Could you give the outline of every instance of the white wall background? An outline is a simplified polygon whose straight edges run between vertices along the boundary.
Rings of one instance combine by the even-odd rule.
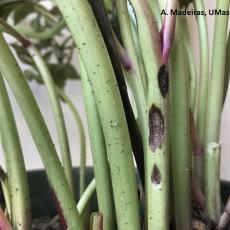
[[[12,103],[16,117],[17,124],[25,157],[26,168],[30,170],[35,169],[43,168],[43,166],[38,153],[34,144],[22,115],[13,97],[10,92]],[[229,165],[230,161],[230,137],[229,133],[230,125],[230,94],[229,96],[223,112],[221,127],[221,133],[220,137],[222,145],[221,175],[221,179],[230,180],[230,169]],[[59,150],[56,133],[55,125],[47,93],[45,87],[32,82],[30,85],[38,102],[56,147]],[[80,114],[86,131],[87,149],[87,165],[91,165],[92,160],[91,159],[85,112],[84,107],[83,96],[80,81],[68,81],[65,89],[67,93],[72,99]],[[71,113],[66,105],[63,105],[63,109],[67,127],[73,162],[74,166],[79,164],[79,139],[78,130]],[[192,37],[191,43],[194,48],[194,53],[197,66],[199,66],[199,53],[196,51],[199,45],[197,27],[196,29],[195,17],[189,16],[190,24],[189,22],[189,27]],[[209,33],[209,37],[212,38],[214,17],[207,15]],[[206,9],[215,8],[215,0],[206,0],[205,3]],[[0,151],[0,164],[4,166],[4,161],[2,151]],[[210,44],[210,52],[212,50]]]

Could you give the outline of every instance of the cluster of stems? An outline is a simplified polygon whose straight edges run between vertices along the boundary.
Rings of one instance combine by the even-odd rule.
[[[25,29],[22,25],[12,26],[0,18],[0,53],[4,58],[0,58],[0,130],[6,168],[6,174],[0,167],[0,177],[6,205],[6,216],[0,209],[0,229],[31,230],[31,207],[27,175],[19,136],[5,81],[14,95],[24,117],[45,168],[49,182],[61,210],[60,215],[64,216],[67,227],[71,230],[85,230],[83,214],[95,190],[97,194],[98,212],[90,214],[90,230],[139,230],[143,228],[150,230],[168,230],[172,224],[175,230],[192,230],[193,216],[193,201],[201,209],[216,226],[227,226],[228,203],[221,218],[220,173],[221,145],[219,139],[221,113],[228,94],[229,66],[226,61],[230,54],[230,36],[227,37],[228,15],[219,15],[215,17],[212,58],[209,54],[209,39],[206,18],[204,14],[196,16],[199,38],[200,67],[196,68],[193,51],[190,44],[190,36],[186,17],[173,15],[171,10],[181,10],[188,5],[188,1],[167,0],[103,0],[55,0],[55,6],[60,10],[61,18],[54,15],[40,4],[34,3],[34,11],[46,19],[52,27],[48,30],[40,32]],[[43,42],[49,40],[67,28],[74,43],[73,51],[78,55],[78,63],[84,97],[95,178],[87,186],[85,181],[86,159],[85,132],[80,116],[74,104],[64,91],[56,85],[48,65],[32,40]],[[28,53],[34,66],[39,73],[48,93],[56,128],[60,150],[60,159],[37,103],[23,73],[2,32],[7,33],[17,39]],[[71,154],[61,101],[66,103],[74,116],[80,136],[80,157],[79,184],[74,182]],[[229,8],[230,0],[217,0],[217,8],[226,12]],[[205,10],[203,0],[194,0],[193,5],[196,11]],[[78,202],[75,195],[78,188],[80,196]],[[141,197],[137,196],[140,189]]]

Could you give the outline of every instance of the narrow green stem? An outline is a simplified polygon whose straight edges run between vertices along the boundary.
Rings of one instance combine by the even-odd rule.
[[[214,223],[218,224],[221,214],[221,205],[220,184],[220,161],[221,149],[221,145],[216,143],[209,143],[207,146],[207,151],[204,158],[204,174],[205,178],[204,182],[205,204],[206,205],[205,209],[207,213]]]
[[[121,98],[114,73],[103,39],[90,6],[87,1],[77,0],[56,0],[57,4],[64,17],[71,32],[78,49],[86,71],[88,76],[87,80],[92,84],[92,88],[99,114],[105,139],[108,158],[111,174],[117,219],[118,229],[123,230],[140,230],[140,221],[138,205],[136,177],[129,134]]]
[[[23,27],[19,26],[16,27],[17,31],[18,31],[26,37],[41,40],[45,40],[49,39],[53,37],[59,33],[61,32],[61,31],[65,26],[66,25],[64,20],[62,18],[60,21],[55,24],[50,28],[45,30],[46,31],[39,32],[35,32],[27,29]]]
[[[0,60],[0,70],[3,74],[7,81],[19,105],[27,123],[39,153],[44,165],[50,182],[58,199],[67,223],[69,229],[74,230],[76,229],[83,230],[84,228],[75,204],[73,195],[71,192],[56,151],[53,144],[49,133],[36,101],[20,68],[2,35],[0,35],[0,52],[5,58]]]
[[[73,103],[70,99],[60,88],[56,87],[56,89],[59,95],[67,104],[73,115],[77,125],[79,131],[80,141],[80,164],[79,181],[79,189],[80,197],[81,197],[85,189],[86,165],[86,145],[85,134],[83,124],[79,113]]]
[[[0,76],[0,124],[1,136],[8,176],[10,192],[11,202],[11,217],[12,223],[15,229],[20,230],[30,230],[31,228],[30,198],[29,191],[28,183],[24,161],[20,142],[13,113],[10,102],[8,96],[5,84],[2,76]],[[9,65],[8,68],[12,68]]]
[[[38,69],[45,84],[47,88],[50,101],[53,112],[56,125],[57,132],[62,160],[64,171],[71,190],[74,194],[74,185],[73,178],[72,165],[69,145],[68,141],[67,132],[65,124],[64,117],[59,99],[59,97],[56,91],[55,84],[52,77],[47,65],[43,59],[40,53],[35,47],[31,45],[27,49],[29,52],[35,64]]]
[[[91,145],[92,155],[93,161],[94,173],[96,181],[96,188],[99,210],[103,215],[103,230],[114,230],[116,225],[115,224],[115,214],[113,197],[113,193],[112,189],[110,172],[106,150],[105,139],[104,137],[100,119],[98,113],[94,97],[92,92],[92,88],[89,81],[87,79],[87,74],[84,67],[82,62],[80,61],[81,68],[82,84],[84,95],[84,101],[86,110],[89,133]]]
[[[177,19],[176,29],[175,40],[170,60],[171,97],[171,117],[170,121],[171,127],[170,126],[171,133],[170,137],[172,160],[173,191],[174,199],[174,210],[176,229],[181,230],[188,229],[192,229],[191,222],[191,206],[190,183],[191,164],[190,159],[190,150],[189,127],[189,100],[188,79],[188,75],[185,62],[184,45],[183,34],[181,29],[182,26],[179,17]]]
[[[147,212],[146,216],[147,226],[148,230],[155,229],[165,230],[169,228],[169,183],[168,160],[168,121],[167,109],[168,93],[168,75],[166,66],[161,66],[161,38],[153,15],[146,0],[142,1],[135,0],[131,0],[131,3],[134,9],[137,21],[138,33],[140,46],[148,81],[147,100],[147,113],[145,117],[148,129],[146,134],[144,143],[145,145],[145,175],[146,187],[145,191],[146,195]]]
[[[125,0],[119,0],[117,1],[116,2],[117,12],[119,21],[121,33],[125,48],[132,62],[132,66],[131,70],[127,72],[127,77],[129,78],[129,82],[133,91],[134,96],[136,104],[138,115],[138,121],[139,129],[141,130],[142,136],[146,133],[147,128],[146,127],[145,116],[146,100],[139,70],[137,54],[136,53],[135,46],[132,34],[132,32],[130,24],[130,20],[128,12],[127,3]]]
[[[77,204],[77,208],[80,215],[82,215],[85,209],[86,208],[88,203],[96,189],[96,182],[94,178],[87,187],[81,197],[78,203]]]
[[[214,38],[213,43],[212,56],[211,75],[208,96],[206,118],[205,142],[205,148],[210,143],[214,142],[218,143],[219,141],[220,127],[220,123],[223,101],[224,76],[225,69],[226,47],[227,28],[228,22],[228,16],[216,15],[215,20]],[[216,9],[228,10],[229,6],[230,0],[218,0]]]

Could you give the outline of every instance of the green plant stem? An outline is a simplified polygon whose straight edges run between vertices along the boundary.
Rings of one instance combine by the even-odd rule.
[[[209,143],[207,146],[207,151],[204,158],[204,173],[205,177],[204,184],[205,202],[206,206],[205,209],[207,213],[214,223],[218,224],[221,214],[221,205],[220,184],[220,161],[221,149],[221,145],[216,143]]]
[[[81,197],[85,189],[86,165],[86,145],[85,134],[83,124],[79,113],[73,103],[70,99],[64,92],[64,91],[57,87],[56,88],[57,92],[62,99],[66,102],[73,115],[77,125],[79,131],[80,141],[80,160],[79,183],[79,191],[80,197]]]
[[[111,174],[117,219],[118,230],[140,230],[140,221],[137,197],[137,186],[129,134],[121,98],[111,63],[101,34],[92,11],[87,1],[75,0],[56,0],[57,4],[64,17],[69,28],[72,34],[88,76],[87,80],[92,84],[92,88],[99,114],[105,139],[108,158]]]
[[[4,57],[4,59],[0,59],[0,70],[3,74],[7,81],[17,101],[26,120],[28,126],[37,148],[44,165],[50,182],[53,188],[61,207],[67,223],[69,229],[73,230],[77,229],[82,230],[84,229],[83,224],[81,220],[74,201],[74,198],[71,192],[56,151],[53,144],[49,133],[35,99],[18,64],[4,39],[2,35],[0,35],[0,52]]]
[[[96,189],[96,182],[94,178],[87,187],[81,197],[78,203],[77,204],[77,208],[80,215],[82,215],[87,206],[88,203]]]
[[[99,210],[103,215],[103,230],[114,230],[116,225],[115,224],[115,214],[113,198],[113,193],[112,189],[110,171],[106,151],[105,140],[101,124],[92,90],[90,83],[87,79],[87,74],[84,67],[80,59],[81,74],[82,76],[82,84],[84,95],[84,101],[86,110],[88,127],[89,131],[92,153],[93,163],[95,179],[96,179],[96,188]]]
[[[171,116],[170,123],[171,125],[170,130],[171,134],[170,136],[172,160],[173,189],[174,199],[174,209],[176,229],[181,230],[188,229],[192,229],[191,222],[191,206],[190,183],[191,164],[190,159],[190,150],[189,127],[189,101],[188,78],[188,74],[186,69],[184,49],[185,49],[184,45],[183,34],[181,28],[181,23],[179,18],[177,18],[176,31],[174,44],[170,60],[171,97]]]
[[[214,38],[213,43],[212,56],[211,75],[209,88],[208,95],[207,107],[206,118],[205,143],[205,149],[208,144],[213,142],[218,143],[219,141],[220,123],[223,101],[224,76],[225,69],[226,47],[226,41],[228,20],[229,16],[224,16],[216,15],[215,20]],[[229,6],[230,0],[218,0],[216,9],[228,10]]]
[[[57,94],[54,81],[48,68],[39,51],[32,45],[30,45],[27,49],[30,54],[30,55],[39,71],[47,89],[51,105],[53,112],[56,125],[57,132],[62,160],[64,171],[71,190],[74,195],[74,184],[73,179],[72,164],[69,145],[68,141],[67,132],[65,124],[64,117],[61,107],[58,94]]]
[[[206,123],[207,102],[208,98],[209,76],[209,47],[208,32],[207,25],[206,16],[201,15],[201,16],[197,18],[199,33],[200,56],[200,63],[199,90],[198,95],[197,118],[197,123],[198,133],[200,137],[202,143],[204,143],[204,139]],[[203,157],[199,156],[195,158],[195,166],[196,174],[201,185],[203,184]],[[205,10],[203,0],[195,0],[194,2],[196,10],[200,11]]]
[[[142,138],[145,134],[147,129],[146,125],[145,116],[146,100],[142,83],[138,65],[138,61],[134,42],[132,35],[132,30],[131,30],[129,14],[128,13],[127,2],[123,0],[117,0],[116,3],[118,17],[120,26],[121,34],[124,44],[126,50],[132,62],[132,66],[131,70],[127,72],[127,78],[129,78],[129,82],[133,91],[134,96],[136,104],[138,115],[138,121],[140,132],[141,130]]]
[[[59,33],[61,32],[61,31],[65,26],[66,25],[64,20],[62,18],[60,21],[55,23],[51,28],[44,30],[46,31],[39,32],[35,32],[27,29],[23,27],[19,26],[16,27],[17,31],[24,35],[26,37],[40,40],[45,40],[49,39],[53,37]]]
[[[6,206],[7,212],[7,213],[11,219],[11,212],[12,214],[11,207],[11,200],[10,193],[9,180],[6,174],[0,165],[0,178],[2,189],[3,194]]]
[[[146,0],[142,1],[135,0],[131,0],[131,3],[134,9],[137,21],[138,29],[138,33],[141,51],[148,80],[147,111],[146,118],[148,122],[148,131],[146,136],[145,134],[145,174],[146,187],[145,192],[146,196],[147,212],[146,216],[147,220],[147,227],[149,230],[154,229],[169,229],[169,183],[168,160],[168,143],[167,138],[168,128],[167,119],[168,121],[167,110],[168,76],[166,72],[165,66],[161,66],[161,41],[159,32],[148,4]],[[164,76],[165,87],[163,92],[159,81],[162,77],[162,71]]]
[[[5,84],[2,76],[0,76],[0,123],[1,137],[4,151],[9,183],[11,202],[11,217],[12,223],[15,229],[20,230],[27,230],[31,229],[31,220],[30,203],[30,199],[28,183],[24,161],[22,151],[14,117],[10,102],[8,96]]]
[[[155,16],[159,31],[161,28],[162,24],[161,13],[159,4],[158,0],[148,0],[149,4],[154,15]]]

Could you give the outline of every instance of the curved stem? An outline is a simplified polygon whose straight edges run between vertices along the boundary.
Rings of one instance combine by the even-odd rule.
[[[50,28],[45,30],[45,31],[40,32],[36,32],[23,28],[25,27],[18,26],[16,27],[17,31],[24,35],[26,37],[41,40],[46,40],[51,38],[56,35],[60,33],[62,29],[66,26],[65,22],[62,18],[60,21],[55,24]]]
[[[70,190],[61,164],[58,158],[57,153],[52,142],[51,138],[40,111],[35,99],[21,70],[12,53],[4,39],[2,35],[0,35],[0,52],[4,57],[4,59],[0,59],[0,70],[3,74],[7,81],[18,103],[25,118],[39,153],[44,165],[50,182],[58,199],[67,223],[69,229],[74,230],[76,229],[83,230],[84,228],[75,204],[73,195]]]
[[[54,116],[55,120],[58,137],[62,159],[64,171],[71,190],[74,194],[74,185],[73,178],[72,165],[70,152],[66,128],[63,114],[60,103],[59,98],[56,91],[55,84],[52,77],[50,72],[46,64],[38,50],[33,46],[32,45],[27,48],[35,64],[38,69],[45,84],[47,88],[50,101]]]
[[[94,178],[87,187],[81,197],[78,203],[77,204],[77,208],[79,212],[80,215],[82,215],[89,202],[89,201],[94,193],[96,189],[96,182]]]
[[[92,10],[87,1],[77,0],[56,0],[57,4],[65,19],[75,41],[88,76],[87,80],[92,84],[92,88],[99,114],[105,139],[107,152],[111,174],[117,219],[118,229],[123,230],[140,230],[140,221],[138,205],[136,177],[134,167],[130,138],[129,134],[122,102],[116,79],[114,73],[105,44],[94,16]]]
[[[81,197],[85,189],[85,183],[86,159],[86,145],[84,129],[82,121],[80,116],[76,108],[70,99],[60,88],[56,87],[56,90],[59,95],[67,104],[71,111],[74,116],[79,131],[80,139],[80,174],[79,172],[80,182],[79,188],[80,197]]]
[[[30,199],[28,183],[24,161],[20,142],[13,113],[4,81],[1,75],[0,77],[0,125],[1,137],[4,151],[9,183],[11,200],[11,218],[14,228],[18,230],[27,230],[31,229],[31,220],[30,203]]]

